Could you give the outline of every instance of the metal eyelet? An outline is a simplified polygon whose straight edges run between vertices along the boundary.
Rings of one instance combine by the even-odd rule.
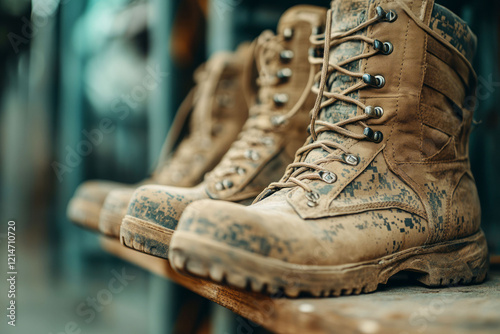
[[[272,116],[270,119],[271,124],[276,127],[285,124],[286,120],[285,116],[279,115],[274,115],[276,116]]]
[[[222,181],[223,184],[226,189],[228,189],[232,188],[234,184],[231,180],[226,179]]]
[[[386,82],[384,77],[380,75],[375,75],[375,76],[368,74],[364,74],[362,78],[365,83],[375,88],[381,89],[380,88],[384,87]]]
[[[287,63],[291,61],[294,57],[294,52],[291,50],[284,50],[280,52],[280,58],[282,62]]]
[[[392,53],[394,49],[393,44],[389,42],[381,42],[380,40],[376,39],[375,39],[373,44],[374,48],[384,55],[388,55]]]
[[[245,169],[241,167],[232,167],[231,169],[230,167],[230,172],[240,175],[244,175],[246,173],[246,169]]]
[[[344,162],[347,164],[352,165],[350,166],[355,166],[359,164],[359,159],[355,155],[349,154],[348,155],[344,154],[342,157]]]
[[[367,139],[371,141],[376,143],[380,143],[383,139],[383,136],[382,132],[378,131],[374,131],[370,128],[368,127],[364,129],[364,132],[363,132]]]
[[[307,204],[309,207],[313,207],[317,206],[320,198],[320,194],[314,191],[310,191],[312,192],[307,192],[305,195],[308,200]]]
[[[387,22],[395,22],[398,17],[397,13],[393,10],[389,10],[387,13],[381,6],[377,6],[376,9],[377,15],[379,19],[379,20]]]
[[[365,109],[365,114],[372,118],[380,118],[383,116],[384,112],[383,108],[379,107],[367,106]]]
[[[246,169],[245,169],[241,167],[237,167],[236,169],[236,173],[239,175],[243,175],[246,174]]]
[[[260,159],[260,156],[256,151],[252,150],[246,150],[244,154],[245,158],[249,159],[250,160],[256,161]]]
[[[294,34],[293,28],[285,28],[283,32],[283,35],[286,40],[288,40],[292,38],[293,36],[293,32]]]
[[[285,93],[279,93],[274,95],[273,99],[276,105],[282,105],[286,104],[289,100],[289,95]]]
[[[337,179],[337,175],[335,173],[328,171],[320,171],[319,174],[320,178],[325,182],[329,184],[335,183]]]
[[[281,69],[277,72],[276,77],[281,81],[285,81],[289,79],[292,75],[293,73],[291,69],[289,68],[284,68],[282,69]]]
[[[270,146],[274,145],[274,139],[271,137],[263,137],[261,140],[262,143],[266,146]]]
[[[231,180],[225,179],[222,181],[218,182],[215,184],[215,188],[217,191],[221,191],[223,190],[232,188],[234,185],[234,184]]]

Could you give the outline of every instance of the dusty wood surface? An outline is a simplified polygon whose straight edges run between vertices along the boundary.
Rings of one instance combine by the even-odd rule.
[[[232,288],[205,280],[181,275],[172,270],[167,260],[161,259],[126,248],[115,240],[102,238],[102,245],[109,252],[154,273],[166,277],[198,294],[231,310],[239,315],[252,321],[240,321],[242,333],[250,333],[252,328],[259,325],[277,333],[381,333],[385,334],[428,333],[500,333],[500,271],[498,267],[493,268],[487,281],[481,285],[469,286],[457,286],[445,288],[431,289],[415,285],[403,279],[397,279],[375,293],[362,295],[333,298],[301,298],[295,299],[275,298]]]

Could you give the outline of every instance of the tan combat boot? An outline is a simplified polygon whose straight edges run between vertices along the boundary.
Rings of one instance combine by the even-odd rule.
[[[259,72],[258,82],[260,86],[257,104],[250,108],[250,117],[239,137],[217,167],[205,177],[204,182],[193,188],[183,188],[152,186],[144,186],[135,191],[121,228],[121,239],[125,245],[140,251],[162,257],[167,259],[169,242],[184,208],[193,201],[209,198],[249,204],[271,181],[279,179],[289,163],[293,161],[295,152],[304,142],[307,136],[305,132],[310,110],[314,104],[315,96],[310,93],[315,73],[319,70],[319,65],[310,65],[308,61],[311,34],[324,29],[326,9],[312,6],[296,6],[284,13],[279,22],[277,36],[267,30],[258,38],[256,49],[256,61]]]
[[[157,167],[152,176],[138,184],[131,185],[99,180],[87,181],[78,188],[68,207],[68,217],[77,224],[93,229],[100,228],[102,232],[111,236],[118,237],[120,224],[126,212],[126,208],[134,189],[144,184],[160,184],[186,187],[198,184],[203,178],[204,174],[215,166],[230,147],[231,142],[235,140],[248,116],[249,104],[254,98],[251,69],[254,65],[253,56],[253,47],[244,43],[235,53],[220,53],[215,55],[195,72],[196,85],[185,99],[180,107],[163,148]],[[177,148],[173,150],[187,121],[189,124],[189,132],[180,142]],[[111,193],[112,195],[102,210],[106,197]],[[100,223],[100,212],[103,216]]]
[[[302,147],[280,182],[271,184],[250,208],[231,203],[205,201],[194,203],[185,210],[171,244],[170,261],[175,268],[220,282],[225,278],[232,285],[273,293],[282,289],[288,296],[296,296],[302,291],[321,296],[371,292],[399,271],[409,271],[416,279],[428,286],[481,282],[487,273],[487,250],[485,238],[480,228],[480,206],[474,179],[469,167],[468,142],[473,113],[476,77],[470,62],[475,51],[476,39],[465,23],[451,12],[429,0],[344,0],[333,2],[328,15],[325,39],[316,41],[324,45],[324,63],[319,86],[313,87],[319,98],[312,112],[309,141]]]

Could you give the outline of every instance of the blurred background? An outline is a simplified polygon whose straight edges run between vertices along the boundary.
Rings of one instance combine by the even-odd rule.
[[[263,29],[275,29],[282,11],[304,1],[292,0],[31,0],[0,0],[0,227],[0,269],[7,273],[7,222],[15,219],[17,228],[17,328],[7,327],[5,319],[0,322],[0,333],[247,333],[239,317],[163,279],[124,262],[102,251],[97,236],[73,225],[66,218],[66,206],[78,185],[86,179],[104,179],[131,183],[141,181],[153,167],[178,106],[193,84],[192,71],[214,52],[220,50],[234,50],[240,42],[254,39]],[[500,112],[497,107],[500,102],[499,49],[500,13],[498,0],[437,0],[463,17],[478,35],[479,45],[475,66],[480,79],[476,121],[471,140],[471,164],[479,187],[483,214],[483,228],[487,233],[491,252],[500,255],[500,224],[497,209],[500,198]],[[74,160],[62,171],[57,163],[64,163],[68,152],[76,150],[86,138],[84,134],[98,128],[102,119],[111,119],[114,129],[79,159]],[[136,95],[132,103],[127,99],[151,69],[156,67],[167,73],[156,89],[142,95]],[[119,292],[110,296],[105,304],[93,304],[116,275],[125,272],[130,278]],[[7,282],[2,278],[0,285],[2,310],[7,304]],[[329,0],[315,0],[306,3],[329,6]],[[252,326],[252,333],[266,332]]]

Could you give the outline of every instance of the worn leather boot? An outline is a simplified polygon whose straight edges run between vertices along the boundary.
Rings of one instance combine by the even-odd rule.
[[[249,105],[254,99],[256,89],[253,88],[252,67],[254,66],[253,47],[246,42],[234,53],[220,53],[215,55],[195,72],[196,85],[183,102],[179,109],[163,148],[157,167],[151,176],[140,183],[131,185],[99,180],[88,181],[79,186],[68,207],[68,216],[73,222],[91,229],[99,228],[104,233],[118,238],[120,224],[126,212],[126,208],[134,189],[144,184],[158,184],[185,187],[196,185],[202,180],[205,173],[213,168],[227,151],[231,143],[235,140],[248,116]],[[180,141],[181,131],[188,126],[188,132]],[[111,192],[112,194],[102,209],[106,198]],[[100,223],[100,213],[103,217]]]
[[[298,150],[296,158],[280,181],[269,186],[251,207],[207,200],[194,203],[185,210],[171,244],[170,261],[176,269],[220,282],[225,278],[230,285],[274,293],[283,289],[288,296],[296,296],[302,291],[322,296],[371,292],[398,272],[405,271],[427,286],[435,286],[481,282],[487,273],[487,246],[480,224],[480,207],[476,185],[469,166],[468,143],[474,106],[476,76],[470,63],[475,51],[476,39],[465,23],[449,11],[430,0],[345,0],[333,2],[328,14],[325,38],[316,40],[325,46],[319,86],[313,88],[318,97],[310,125],[311,134],[306,145]]]
[[[308,60],[311,34],[324,29],[326,9],[313,6],[296,6],[284,13],[279,22],[277,36],[266,30],[256,41],[256,60],[259,73],[259,84],[258,101],[250,110],[250,117],[239,137],[217,167],[207,175],[204,181],[196,187],[186,188],[151,186],[144,186],[135,191],[121,228],[121,239],[126,246],[160,257],[167,258],[170,240],[185,207],[194,201],[208,198],[249,204],[271,182],[280,178],[289,163],[293,161],[295,151],[303,144],[307,137],[306,130],[310,110],[314,104],[315,97],[311,92],[314,77],[320,66],[316,64],[309,64]]]

